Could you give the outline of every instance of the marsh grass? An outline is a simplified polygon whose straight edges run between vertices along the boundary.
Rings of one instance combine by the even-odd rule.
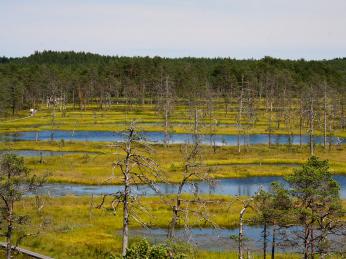
[[[34,227],[40,230],[40,235],[26,240],[22,245],[32,250],[57,258],[108,258],[121,252],[121,238],[120,234],[122,213],[120,208],[115,217],[110,209],[96,209],[92,208],[100,201],[100,197],[91,198],[86,196],[79,197],[67,196],[56,198],[44,198],[45,204],[41,212],[33,209],[34,201],[31,197],[16,205],[20,211],[32,215]],[[109,143],[61,141],[19,141],[11,143],[0,142],[0,150],[37,150],[60,151],[77,151],[83,153],[52,157],[44,157],[42,162],[39,157],[26,157],[25,161],[35,174],[41,175],[49,173],[48,182],[92,184],[120,184],[119,178],[105,183],[112,173],[112,163],[117,159]],[[213,178],[261,176],[282,176],[290,174],[293,169],[290,165],[303,164],[309,156],[308,146],[273,145],[270,149],[267,145],[252,145],[242,148],[240,155],[235,147],[217,147],[215,153],[212,147],[202,146],[202,165],[207,171],[210,166]],[[140,128],[146,131],[163,131],[163,121],[158,114],[154,105],[136,105],[128,106],[120,104],[105,110],[100,110],[95,106],[90,105],[86,111],[73,110],[71,105],[67,106],[66,113],[56,112],[54,130],[85,130],[122,131],[130,120],[136,120]],[[239,212],[242,206],[241,198],[217,195],[202,195],[202,198],[210,200],[209,207],[213,221],[223,228],[233,228],[238,226]],[[36,131],[52,129],[50,111],[41,106],[38,113],[33,117],[23,118],[28,115],[26,111],[21,111],[14,117],[0,118],[0,132]],[[153,159],[157,160],[166,175],[169,182],[177,182],[180,178],[182,156],[180,151],[181,145],[169,145],[167,148],[158,144],[154,146]],[[152,227],[167,228],[171,215],[170,203],[174,196],[168,195],[163,198],[157,197],[142,197],[142,202],[152,213],[140,215]],[[320,158],[329,160],[333,173],[346,174],[346,149],[344,144],[326,151],[320,145],[316,145],[316,153]],[[215,118],[219,124],[214,134],[237,134],[238,130],[235,125],[236,112],[230,110],[226,115],[220,101],[216,99]],[[192,132],[191,120],[187,106],[178,104],[172,117],[172,132],[187,133]],[[238,258],[236,251],[214,252],[199,250],[188,256],[192,258]],[[267,133],[267,120],[263,104],[261,105],[255,126],[249,129],[248,134]],[[208,223],[202,222],[192,215],[190,222],[193,227],[208,227]],[[288,134],[286,127],[273,128],[273,134]],[[275,258],[301,258],[297,254],[278,254]],[[256,214],[250,210],[246,213],[245,220],[249,222]],[[334,135],[346,137],[346,130],[335,130]],[[137,222],[131,222],[131,228],[141,227]],[[201,133],[208,133],[208,127],[201,128]],[[294,127],[292,134],[299,134],[298,128]],[[121,176],[120,171],[114,170],[115,176]],[[184,195],[184,199],[192,199],[191,195]],[[262,256],[253,254],[254,258],[262,258]],[[316,136],[323,133],[317,129]],[[137,237],[131,237],[134,242]],[[346,201],[342,202],[346,208]],[[97,152],[92,154],[86,152]]]
[[[91,208],[91,202],[95,206],[101,201],[101,197],[94,197],[93,200],[88,196],[80,197],[69,196],[57,198],[45,198],[45,207],[39,212],[33,209],[34,199],[28,198],[16,205],[19,211],[33,216],[34,224],[39,225],[39,221],[45,221],[44,227],[41,228],[40,235],[32,238],[24,242],[23,246],[38,252],[49,255],[55,258],[106,258],[102,256],[115,255],[121,251],[121,239],[120,235],[122,210],[119,207],[119,211],[115,217],[111,208],[107,207],[104,209],[99,209]],[[235,216],[241,208],[241,201],[235,198],[220,196],[203,196],[203,199],[216,202],[209,205],[211,211],[215,213],[214,221],[221,227],[236,227],[238,218]],[[171,215],[171,209],[168,205],[173,196],[167,196],[163,198],[156,197],[146,198],[142,198],[142,204],[151,211],[148,215],[141,215],[143,220],[148,223],[150,227],[156,227],[167,228]],[[211,226],[206,223],[197,219],[196,217],[192,217],[190,221],[192,227],[206,227]],[[132,228],[137,228],[142,226],[131,220],[130,224]],[[185,194],[183,198],[188,200],[194,197]],[[250,218],[252,214],[250,211],[246,218]],[[224,206],[218,206],[221,202]]]
[[[48,182],[57,182],[91,184],[119,184],[121,173],[117,170],[114,171],[115,176],[119,176],[108,182],[104,181],[112,175],[112,164],[118,157],[114,154],[115,150],[106,143],[88,142],[79,142],[65,141],[63,146],[60,141],[20,141],[18,142],[8,143],[0,142],[0,149],[11,149],[18,150],[23,149],[59,151],[77,151],[81,154],[65,154],[64,156],[44,157],[42,163],[40,157],[26,157],[25,159],[28,166],[37,174],[41,175],[49,173]],[[252,145],[239,154],[236,147],[219,147],[215,153],[210,146],[202,146],[202,166],[203,170],[207,170],[211,169],[211,176],[215,178],[236,178],[254,176],[284,176],[293,172],[293,165],[299,165],[305,162],[309,156],[309,152],[306,146],[301,147],[297,146],[291,147],[284,145],[273,146],[269,148],[265,145]],[[181,145],[170,145],[167,147],[158,144],[153,146],[152,158],[158,162],[161,168],[166,173],[167,181],[173,183],[179,181],[181,175],[182,163]],[[326,151],[321,147],[316,147],[316,154],[323,159],[328,159],[333,173],[338,174],[346,174],[346,152],[345,145],[341,145],[338,149],[334,148],[330,151]],[[96,154],[88,153],[95,152]]]
[[[136,120],[144,131],[163,131],[163,121],[157,112],[155,105],[127,105],[119,104],[113,106],[109,109],[101,110],[94,106],[90,105],[86,111],[73,110],[70,104],[65,112],[56,111],[55,125],[55,129],[64,130],[90,130],[113,131],[123,130],[126,123],[132,120]],[[51,112],[45,106],[41,106],[38,112],[35,116],[24,119],[28,115],[28,111],[21,111],[14,117],[4,118],[0,119],[0,132],[28,131],[47,130],[51,130]],[[236,123],[236,111],[229,111],[226,116],[223,105],[215,105],[214,118],[218,123],[215,134],[237,134],[238,130],[234,124]],[[189,107],[185,105],[178,105],[175,110],[171,119],[173,124],[172,131],[178,133],[192,133],[192,127],[190,126],[192,122],[189,116]],[[248,134],[267,134],[267,118],[265,114],[265,109],[258,109],[256,124],[248,129]],[[299,134],[299,127],[293,127],[289,133],[283,123],[281,127],[272,129],[272,134]],[[346,131],[342,130],[335,130],[334,135],[346,137]],[[323,135],[322,129],[316,128],[315,135]],[[208,133],[208,127],[201,127],[201,133]],[[202,120],[201,123],[208,123],[208,119]],[[298,125],[297,121],[292,125]],[[244,121],[241,123],[245,124],[248,122]]]
[[[79,196],[66,196],[57,198],[43,198],[45,202],[43,209],[39,211],[35,209],[35,200],[32,198],[27,198],[15,206],[19,212],[31,215],[33,219],[32,224],[40,229],[40,234],[24,241],[25,242],[20,245],[34,251],[57,258],[107,258],[111,255],[118,255],[121,251],[121,244],[122,210],[120,207],[116,215],[113,214],[113,210],[108,207],[101,209],[93,208],[101,201],[101,197]],[[201,198],[209,201],[208,208],[213,220],[219,227],[232,229],[238,227],[239,213],[242,207],[242,201],[245,197],[238,198],[234,197],[218,195],[202,195]],[[174,198],[172,195],[161,197],[145,197],[141,198],[142,205],[147,207],[150,213],[141,215],[143,220],[151,227],[156,228],[167,228],[171,215],[170,201]],[[200,250],[196,250],[188,258],[236,258],[236,252],[227,251],[221,252],[215,252]],[[210,227],[207,222],[202,221],[195,217],[191,217],[190,223],[192,227]],[[131,235],[131,229],[142,227],[138,223],[132,220],[130,223],[130,236],[132,241],[138,240],[138,237]],[[250,223],[255,216],[254,210],[249,209],[245,215],[245,222]],[[281,255],[279,254],[277,258],[299,258],[299,256],[291,254]],[[183,200],[191,200],[195,198],[190,195],[184,195]],[[343,200],[343,206],[346,207],[346,200]],[[178,227],[184,227],[180,223]],[[34,231],[31,226],[30,231]]]

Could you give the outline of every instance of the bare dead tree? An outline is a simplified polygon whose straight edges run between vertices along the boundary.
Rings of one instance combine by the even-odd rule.
[[[56,104],[55,102],[49,106],[50,112],[51,113],[50,116],[50,126],[51,130],[50,139],[52,141],[54,140],[54,136],[56,125]]]
[[[332,90],[328,85],[326,81],[324,81],[321,87],[321,92],[323,92],[322,99],[320,102],[319,109],[322,116],[317,116],[319,117],[323,117],[323,122],[319,122],[323,132],[323,146],[325,150],[326,150],[329,145],[329,150],[331,149],[333,142],[333,131],[335,127],[335,122],[339,112],[339,107],[337,99],[337,93]]]
[[[231,106],[232,108],[233,92],[233,85],[231,84],[229,91],[225,91],[223,94],[224,104],[224,112],[226,118],[228,115],[228,113]]]
[[[248,135],[251,128],[251,127],[255,127],[257,117],[256,110],[256,102],[255,97],[256,93],[254,89],[252,89],[249,83],[248,86],[245,90],[247,90],[243,93],[245,94],[244,99],[244,116],[246,120],[246,124],[243,127],[243,133],[244,145],[246,149],[250,145]]]
[[[201,110],[199,108],[199,102],[197,101],[193,101],[192,107],[193,113],[193,135],[196,136],[199,134],[200,122],[200,116]]]
[[[241,145],[240,140],[241,134],[243,130],[242,123],[243,108],[244,100],[244,94],[245,84],[244,77],[242,74],[241,82],[238,89],[239,93],[238,98],[238,110],[236,119],[237,123],[238,134],[237,135],[237,139],[238,153],[242,152],[241,151]]]
[[[164,143],[166,148],[170,138],[171,121],[171,117],[173,112],[174,106],[174,95],[175,97],[174,91],[172,88],[172,84],[168,76],[166,76],[164,84],[163,83],[159,85],[158,90],[158,95],[157,108],[160,114],[161,114],[163,118],[164,136]]]
[[[304,108],[302,95],[300,99],[299,112],[299,144],[301,148],[302,146],[302,134],[303,126],[304,112]]]
[[[267,127],[268,135],[268,146],[271,147],[272,141],[271,142],[272,133],[273,129],[272,128],[273,115],[274,103],[274,89],[273,82],[267,82],[266,103],[266,109],[268,117]]]
[[[176,194],[174,200],[172,207],[172,217],[171,221],[169,225],[168,234],[168,238],[172,239],[175,235],[175,230],[179,220],[183,220],[186,228],[188,227],[187,221],[188,219],[187,215],[191,213],[198,216],[198,218],[210,223],[215,226],[215,224],[211,221],[209,216],[207,212],[207,207],[204,201],[199,198],[198,191],[199,190],[195,189],[195,198],[191,200],[183,200],[182,196],[184,188],[186,185],[195,186],[196,180],[203,181],[210,181],[209,175],[211,171],[202,169],[201,165],[201,161],[200,146],[199,141],[195,141],[192,145],[186,144],[181,147],[181,153],[183,154],[182,173],[178,185],[178,189]],[[191,208],[188,206],[191,202],[195,205],[198,205],[196,209]],[[183,216],[184,215],[186,216],[185,221]]]
[[[309,100],[309,108],[308,112],[309,116],[309,142],[310,156],[313,156],[314,154],[314,130],[315,116],[315,112],[314,105],[315,99],[313,91],[313,87],[311,85],[310,89]]]
[[[188,112],[191,123],[188,127],[192,127],[192,133],[193,141],[197,141],[199,137],[201,130],[204,126],[202,122],[204,118],[203,108],[202,103],[203,105],[203,101],[199,93],[196,97],[190,97],[188,104],[189,108]]]
[[[327,141],[327,117],[328,111],[327,94],[327,87],[326,82],[324,82],[323,101],[323,133],[324,138],[323,139],[323,143],[324,149],[326,149]]]
[[[346,127],[345,107],[346,95],[345,90],[337,93],[339,106],[339,118],[340,118],[338,123],[340,128],[343,129]]]
[[[318,107],[317,99],[316,97],[316,93],[314,92],[315,88],[311,85],[308,87],[304,87],[304,88],[301,93],[300,100],[300,120],[299,124],[300,130],[300,144],[302,147],[302,130],[305,128],[307,133],[309,137],[308,145],[309,147],[309,152],[312,157],[314,154],[314,150],[315,142],[314,144],[315,125],[316,121],[317,113],[318,109],[315,107]],[[306,127],[304,127],[305,123]]]
[[[131,219],[144,226],[146,226],[145,222],[140,219],[139,211],[147,213],[148,211],[141,205],[138,197],[133,194],[133,187],[139,184],[146,184],[155,191],[160,192],[156,184],[159,181],[163,181],[163,175],[158,165],[149,155],[153,153],[153,149],[145,143],[145,139],[136,129],[135,123],[131,123],[125,135],[125,141],[122,143],[116,143],[112,146],[117,149],[116,156],[116,160],[113,164],[114,168],[119,168],[122,176],[123,191],[108,195],[103,196],[102,203],[96,207],[101,208],[104,204],[106,196],[111,196],[111,204],[114,214],[116,213],[119,206],[123,205],[123,228],[122,255],[125,256],[128,248],[129,230],[130,219]]]
[[[289,140],[288,143],[290,147],[292,145],[293,139],[292,134],[293,136],[292,129],[292,128],[294,124],[293,115],[294,107],[295,103],[291,100],[294,100],[293,96],[291,92],[285,88],[284,90],[284,94],[285,98],[283,100],[283,116],[285,124],[285,127],[287,131],[289,136]]]
[[[206,100],[205,105],[206,115],[208,123],[208,132],[210,144],[215,154],[217,146],[215,140],[216,130],[218,123],[217,119],[215,117],[215,111],[216,101],[215,103],[216,96],[215,92],[211,89],[210,88],[208,84],[206,91]]]
[[[239,259],[243,259],[244,257],[244,232],[243,228],[244,222],[244,216],[247,209],[251,207],[251,203],[253,202],[253,197],[250,198],[243,201],[243,206],[240,212],[239,217],[239,232],[238,247],[238,251]]]

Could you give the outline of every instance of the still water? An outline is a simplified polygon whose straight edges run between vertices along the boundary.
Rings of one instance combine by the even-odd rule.
[[[0,134],[0,141],[17,141],[48,140],[62,140],[70,141],[68,140],[76,141],[109,142],[122,141],[125,139],[125,135],[121,132],[99,131],[65,131],[57,130],[55,131],[25,132]],[[200,135],[200,139],[203,144],[214,144],[220,146],[224,145],[233,146],[238,144],[238,135],[223,135],[221,134],[212,136],[208,135]],[[300,135],[271,135],[271,143],[276,144],[300,144]],[[252,134],[240,139],[241,143],[245,142],[249,144],[264,144],[268,143],[269,137],[267,134]],[[182,134],[174,133],[170,135],[169,142],[173,144],[180,144],[188,142],[193,142],[194,134]],[[147,141],[155,143],[163,143],[165,137],[163,132],[142,132],[143,136]],[[344,143],[344,138],[333,137],[332,140],[333,144]],[[314,143],[319,144],[323,142],[323,136],[314,136]],[[309,135],[303,135],[301,139],[302,144],[309,143]]]
[[[235,238],[231,238],[231,236],[238,237],[239,232],[238,228],[231,229],[199,228],[193,228],[189,229],[176,229],[175,235],[177,240],[188,243],[202,249],[213,251],[237,250],[238,246],[238,242]],[[302,234],[302,227],[296,226],[286,228],[284,229],[276,229],[276,252],[302,252],[304,246],[301,238]],[[245,253],[248,249],[252,252],[256,251],[261,252],[263,248],[263,227],[259,226],[250,226],[244,225],[244,233],[245,241],[244,243]],[[148,229],[143,228],[139,229],[130,229],[130,235],[144,237],[155,243],[163,242],[167,237],[167,229],[160,228]],[[331,245],[336,250],[342,249],[344,243],[341,236],[328,234],[328,238],[333,241]],[[267,229],[267,248],[269,252],[272,245],[272,227],[268,226]]]
[[[246,178],[231,178],[216,180],[214,184],[210,184],[203,182],[195,182],[194,184],[186,185],[183,190],[184,193],[189,193],[214,194],[231,195],[250,196],[255,194],[260,189],[269,190],[272,182],[277,181],[285,184],[283,177],[248,177]],[[118,191],[122,191],[123,187],[119,185],[91,185],[69,184],[46,184],[41,191],[52,196],[77,195],[77,196],[94,194],[95,195],[110,194]],[[138,185],[132,189],[133,194],[150,196],[158,194],[148,186],[144,185]],[[177,184],[159,183],[157,186],[161,194],[173,194],[177,192],[178,186]],[[340,195],[342,198],[346,198],[346,175],[335,175],[334,177],[341,186]]]
[[[56,151],[38,150],[0,150],[0,155],[8,153],[15,154],[19,156],[28,157],[40,157],[57,156],[61,156],[75,154],[98,154],[93,152],[89,152],[69,151]]]

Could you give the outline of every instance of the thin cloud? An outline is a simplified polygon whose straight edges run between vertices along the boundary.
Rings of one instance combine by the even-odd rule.
[[[346,18],[343,12],[346,8],[346,1],[332,0],[334,1],[312,0],[299,1],[277,0],[209,1],[205,0],[175,1],[106,1],[80,1],[56,1],[48,0],[46,1],[1,1],[0,55],[13,56],[29,55],[36,50],[50,49],[57,50],[80,50],[112,55],[191,56],[229,56],[239,58],[258,58],[269,55],[285,58],[332,58],[346,55]]]

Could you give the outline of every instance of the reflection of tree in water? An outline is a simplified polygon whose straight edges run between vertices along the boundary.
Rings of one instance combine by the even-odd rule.
[[[216,188],[218,184],[218,182],[214,180],[212,180],[208,182],[209,195],[210,194],[212,194],[216,192]]]

